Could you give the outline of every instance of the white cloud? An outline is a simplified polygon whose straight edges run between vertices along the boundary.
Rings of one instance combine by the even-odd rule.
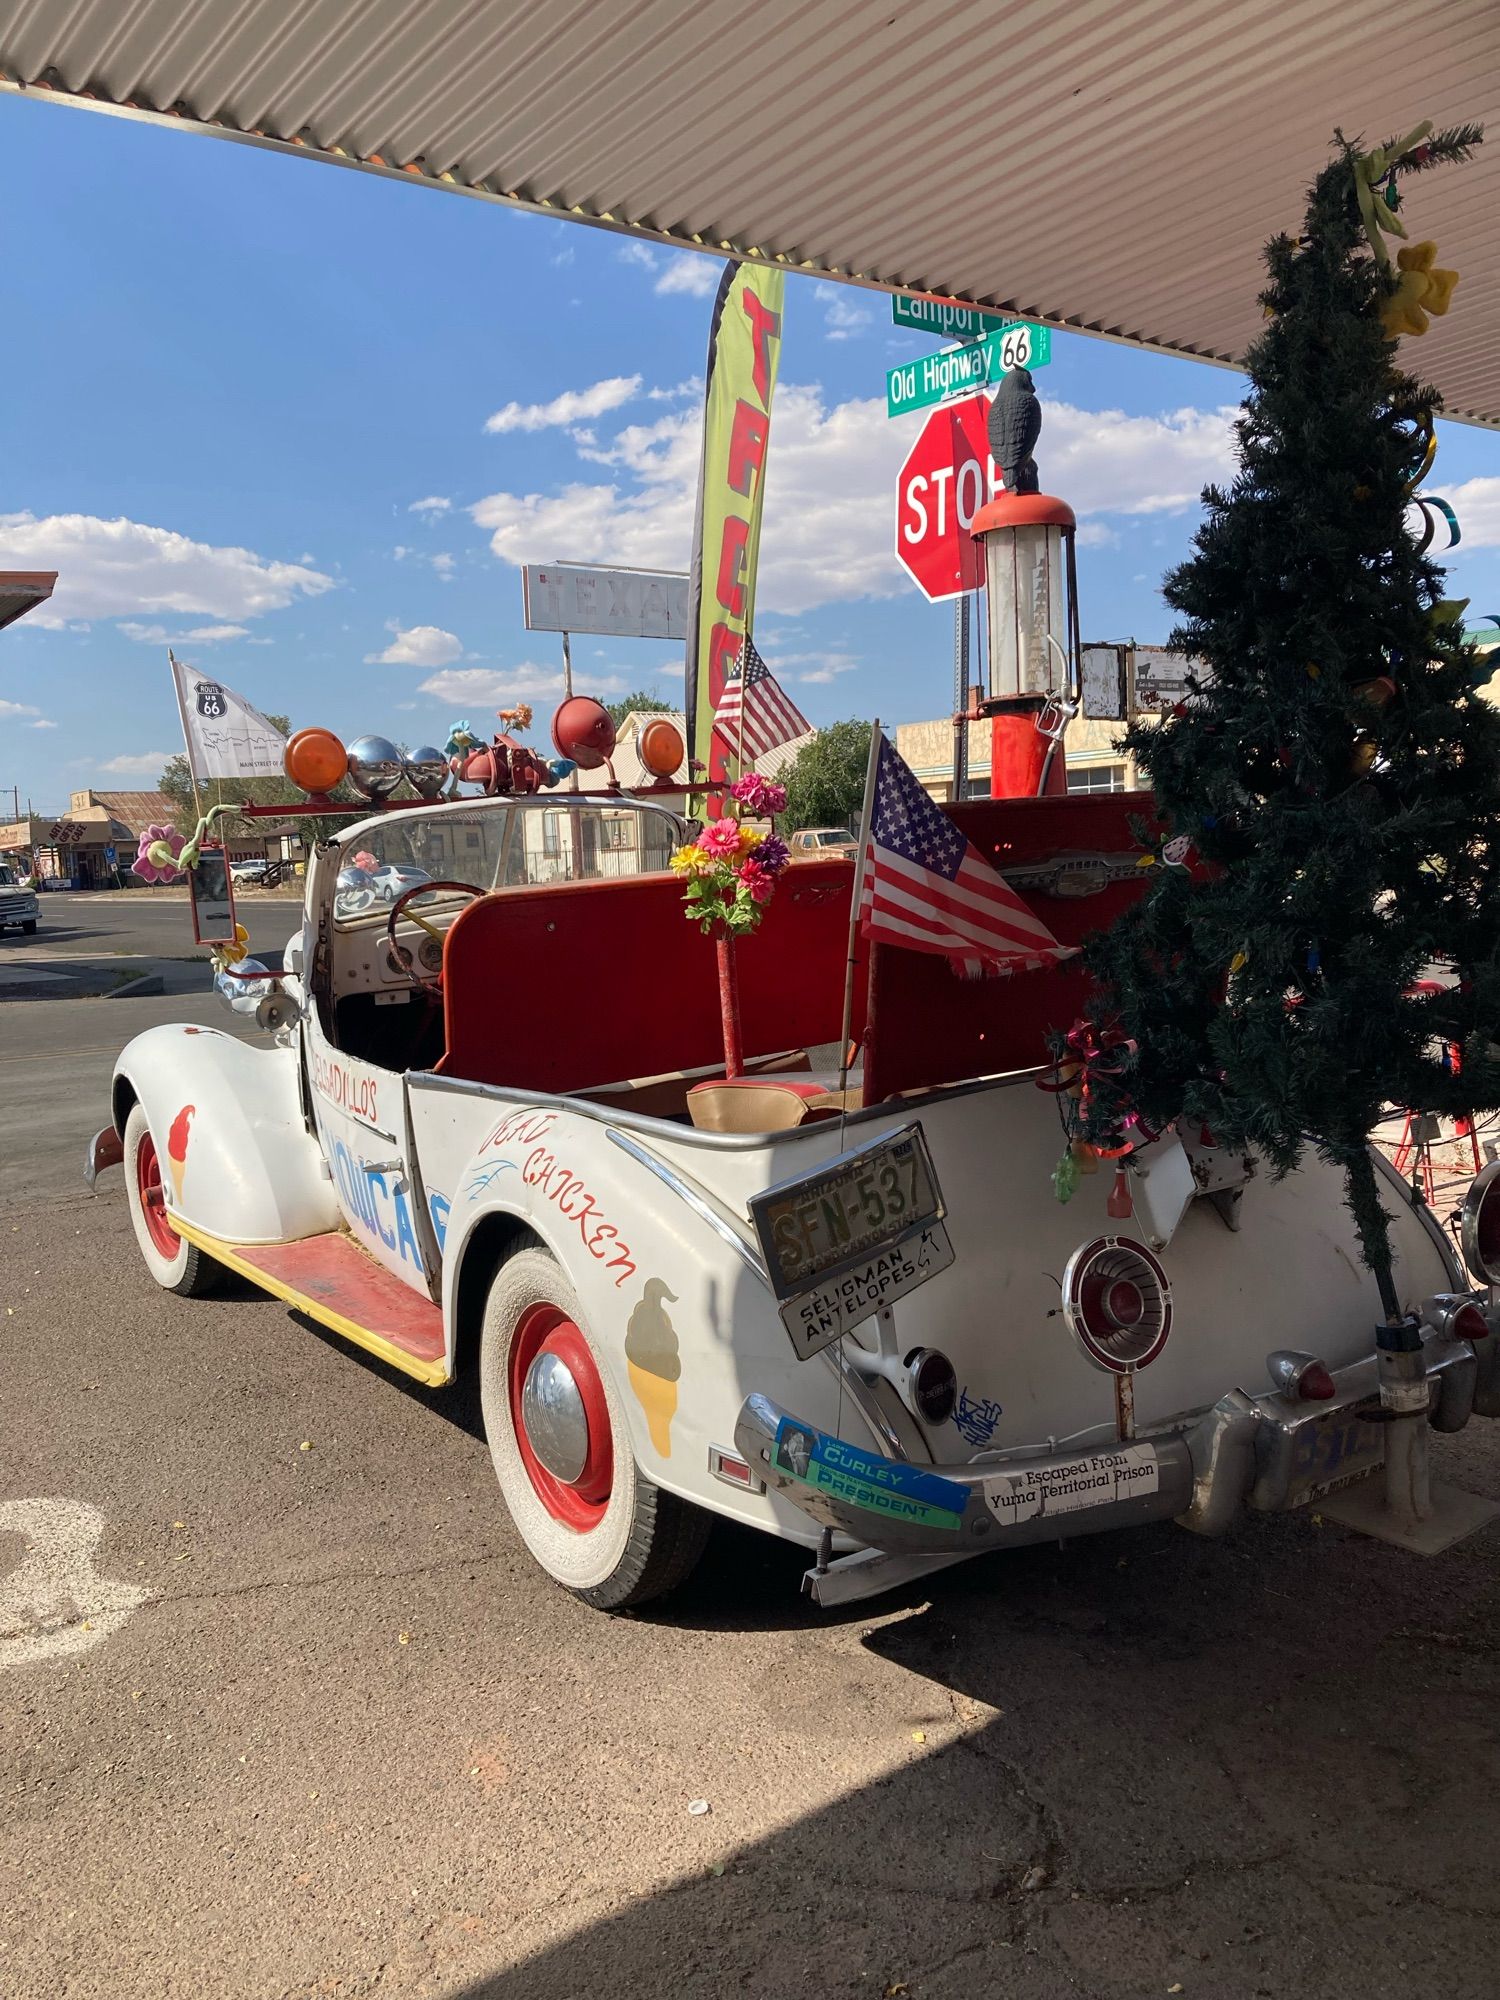
[[[447,582],[451,580],[455,565],[455,558],[449,553],[440,553],[432,556],[431,565],[442,581]]]
[[[54,721],[42,718],[25,725],[35,730],[47,730],[56,729],[59,725]]]
[[[484,426],[487,433],[529,432],[581,422],[617,408],[631,399],[640,388],[642,377],[637,374],[603,379],[582,390],[565,391],[546,403],[524,405],[513,401],[491,415]]]
[[[723,266],[723,260],[695,251],[683,251],[670,258],[655,283],[654,290],[657,294],[668,295],[678,294],[701,298],[712,296],[719,282]]]
[[[1500,546],[1500,477],[1476,477],[1453,488],[1444,488],[1444,495],[1458,516],[1464,542],[1454,555],[1459,556],[1467,549]]]
[[[1082,522],[1077,531],[1077,543],[1079,547],[1104,547],[1117,545],[1120,540],[1119,532],[1107,523],[1095,520]]]
[[[895,496],[900,467],[922,424],[919,417],[889,422],[882,398],[827,404],[821,388],[787,383],[778,390],[770,440],[758,600],[760,612],[798,614],[832,602],[900,595],[913,587],[893,554]],[[622,430],[608,447],[581,446],[576,454],[585,464],[609,468],[608,481],[571,480],[552,493],[498,491],[470,508],[496,556],[511,564],[549,560],[564,545],[574,560],[685,570],[690,563],[702,413],[690,407]],[[1120,517],[1177,511],[1195,503],[1202,485],[1232,470],[1231,410],[1184,409],[1149,417],[1047,404],[1039,452],[1044,482],[1085,516],[1106,516],[1118,532]]]
[[[617,255],[619,261],[639,266],[651,270],[656,270],[658,260],[656,251],[644,241],[638,238],[631,238],[618,246]]]
[[[829,684],[842,675],[856,670],[862,663],[842,648],[837,647],[824,651],[775,653],[766,661],[780,680],[807,684]]]
[[[153,751],[136,755],[120,755],[103,763],[100,767],[106,773],[125,776],[144,776],[159,777],[174,754],[181,754],[168,751]]]
[[[453,503],[449,497],[430,495],[409,504],[407,511],[413,513],[441,514],[449,511]]]
[[[145,625],[132,621],[122,621],[118,629],[127,637],[137,642],[175,645],[186,642],[201,644],[221,643],[248,636],[248,628],[242,625],[226,624],[203,626],[174,633],[158,624]]]
[[[860,303],[850,288],[821,282],[814,288],[816,298],[825,305],[825,337],[831,341],[844,341],[862,331],[873,322],[873,314],[869,307]]]
[[[27,511],[0,515],[0,568],[56,569],[60,575],[52,599],[27,621],[57,629],[72,619],[171,613],[233,619],[256,616],[333,589],[334,579],[302,563],[280,562],[241,547],[209,545],[168,529],[129,520],[67,514],[39,518]]]
[[[36,707],[17,703],[4,699],[0,699],[0,718],[36,717],[40,712]]]
[[[507,704],[517,698],[561,700],[565,689],[560,671],[530,661],[506,668],[466,668],[437,673],[420,684],[419,692],[457,707]],[[632,683],[616,674],[594,675],[578,691],[598,695],[624,692]]]
[[[365,664],[406,665],[420,667],[440,667],[461,657],[464,649],[457,636],[441,628],[429,625],[420,625],[409,628],[392,628],[395,636],[383,652],[365,656]]]
[[[670,401],[701,398],[703,391],[703,380],[701,376],[693,376],[685,379],[670,387],[655,387],[646,392],[648,400],[657,401]]]

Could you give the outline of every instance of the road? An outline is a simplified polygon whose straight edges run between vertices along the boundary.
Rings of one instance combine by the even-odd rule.
[[[0,984],[19,967],[52,975],[84,972],[90,966],[127,968],[131,973],[154,972],[162,976],[167,994],[204,988],[208,981],[206,952],[195,944],[187,892],[177,889],[102,893],[52,892],[40,897],[40,922],[37,934],[0,933]],[[240,892],[236,899],[237,918],[249,934],[249,950],[274,965],[299,918],[296,897],[268,892]]]
[[[0,1290],[6,1346],[0,1448],[0,1987],[9,2000],[353,2000],[582,2000],[583,1995],[938,2000],[1139,2000],[1177,1992],[1207,2000],[1487,2000],[1493,1993],[1500,1808],[1500,1532],[1425,1563],[1309,1517],[1248,1521],[1218,1544],[1165,1527],[977,1562],[892,1599],[830,1615],[802,1604],[795,1552],[725,1529],[696,1579],[664,1609],[605,1619],[543,1580],[508,1526],[469,1397],[421,1392],[244,1287],[194,1303],[155,1290],[135,1250],[118,1172],[91,1201],[76,1178],[82,1135],[100,1123],[114,1042],[165,1015],[231,1023],[202,993],[183,1000],[32,1002],[0,1007]],[[1481,1424],[1436,1446],[1450,1475],[1500,1497],[1500,1435]],[[60,1564],[101,1578],[55,1596]]]

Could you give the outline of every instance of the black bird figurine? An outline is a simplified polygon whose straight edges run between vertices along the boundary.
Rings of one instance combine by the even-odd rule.
[[[988,436],[991,453],[1008,492],[1033,493],[1039,491],[1039,472],[1032,454],[1040,433],[1042,418],[1041,407],[1028,369],[1019,366],[1006,373],[994,397],[988,421]]]

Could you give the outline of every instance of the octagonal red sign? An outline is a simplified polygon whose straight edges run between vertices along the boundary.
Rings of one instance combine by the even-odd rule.
[[[983,551],[968,532],[974,516],[999,488],[999,477],[989,451],[986,429],[990,400],[982,395],[938,407],[930,414],[904,462],[898,481],[895,544],[898,558],[930,601],[940,601],[980,587],[983,582]]]

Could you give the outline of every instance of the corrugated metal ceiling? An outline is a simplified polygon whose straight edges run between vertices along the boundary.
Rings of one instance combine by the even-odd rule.
[[[1408,184],[1412,222],[1463,275],[1452,316],[1436,323],[1410,361],[1441,386],[1451,417],[1500,426],[1500,4],[1492,0],[1359,12],[1343,0],[782,0],[527,0],[0,0],[0,84],[103,109],[123,109],[688,245],[753,255],[883,288],[930,292],[1213,361],[1235,361],[1257,332],[1260,246],[1279,229],[1293,226],[1336,126],[1375,143],[1419,121],[1489,121],[1495,136],[1473,165]]]

